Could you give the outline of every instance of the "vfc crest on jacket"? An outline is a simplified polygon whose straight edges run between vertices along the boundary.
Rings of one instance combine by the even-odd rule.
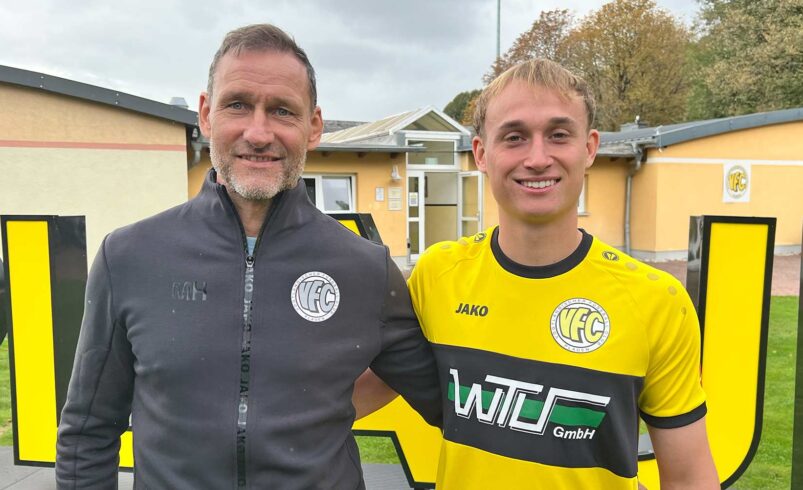
[[[210,172],[200,195],[190,202],[108,235],[95,261],[88,285],[86,311],[68,397],[59,432],[57,475],[60,486],[111,488],[116,478],[116,438],[127,426],[132,412],[136,488],[204,489],[245,488],[363,488],[358,452],[351,430],[355,412],[351,400],[353,382],[369,365],[431,422],[440,422],[440,395],[433,357],[414,316],[405,284],[386,249],[361,238],[313,207],[302,184],[277,196],[252,254],[246,252],[244,231],[224,187],[215,184],[215,172]]]
[[[497,245],[497,228],[464,240],[433,245],[419,260],[409,284],[417,314],[436,355],[444,398],[444,438],[437,484],[439,489],[524,488],[574,489],[579,488],[636,489],[638,426],[639,415],[653,427],[666,428],[686,425],[705,415],[704,395],[699,382],[699,328],[694,308],[680,284],[671,276],[640,263],[584,233],[577,251],[563,261],[546,267],[526,267],[509,260]]]

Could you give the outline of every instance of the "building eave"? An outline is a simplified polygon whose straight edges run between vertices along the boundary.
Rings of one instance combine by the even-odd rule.
[[[198,126],[198,114],[191,110],[96,86],[23,69],[0,65],[0,83],[6,83],[81,99],[121,108],[190,126]]]

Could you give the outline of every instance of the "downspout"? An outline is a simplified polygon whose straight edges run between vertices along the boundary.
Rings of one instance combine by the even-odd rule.
[[[634,159],[628,170],[626,181],[625,212],[624,229],[625,253],[631,256],[631,218],[632,184],[633,177],[640,169],[642,165],[643,153],[643,148],[635,143],[632,144]]]
[[[200,162],[202,155],[202,151],[204,146],[208,146],[208,141],[200,132],[198,127],[194,127],[191,134],[190,141],[190,145],[193,152],[193,156],[192,161],[190,161],[188,165],[188,169],[192,168]]]

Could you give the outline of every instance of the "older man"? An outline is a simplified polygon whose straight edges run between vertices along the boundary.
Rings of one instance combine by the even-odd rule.
[[[359,238],[310,204],[303,184],[299,185],[307,151],[316,148],[322,132],[322,116],[316,100],[315,74],[305,53],[282,30],[270,25],[253,25],[228,33],[211,65],[207,92],[200,97],[200,128],[209,139],[213,166],[199,195],[190,202],[109,234],[103,243],[90,273],[84,319],[71,382],[58,436],[57,477],[59,488],[115,488],[120,434],[131,424],[134,431],[135,488],[203,489],[240,488],[364,488],[358,451],[350,429],[356,414],[351,399],[355,380],[369,365],[431,422],[440,423],[440,398],[433,358],[416,322],[405,284],[386,249]],[[170,286],[175,283],[193,283],[193,292],[176,296]]]

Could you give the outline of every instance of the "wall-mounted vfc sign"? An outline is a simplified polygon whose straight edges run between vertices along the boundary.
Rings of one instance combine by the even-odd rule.
[[[703,336],[701,378],[707,394],[707,424],[712,451],[723,486],[730,485],[744,472],[756,451],[761,431],[765,360],[775,226],[775,219],[703,216],[691,220],[688,289],[698,309]],[[0,222],[3,241],[4,270],[8,289],[7,317],[9,328],[15,465],[51,466],[55,459],[56,429],[65,398],[81,321],[87,273],[84,217],[2,216]],[[355,424],[356,434],[387,436],[392,438],[411,487],[433,489],[441,440],[439,432],[428,425],[401,398]],[[647,448],[640,455],[639,479],[652,490],[659,488],[657,464]],[[379,241],[371,220],[364,215],[336,216],[355,232]],[[121,446],[121,467],[133,466],[131,431],[124,433]],[[204,294],[202,285],[191,284],[178,287],[176,294],[199,298]]]

